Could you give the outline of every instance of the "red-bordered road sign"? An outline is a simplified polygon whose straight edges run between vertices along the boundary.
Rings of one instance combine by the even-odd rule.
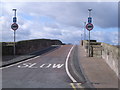
[[[18,24],[14,23],[11,25],[11,27],[13,30],[17,30],[18,28]]]
[[[93,28],[93,24],[89,23],[86,25],[86,29],[89,31],[91,31]]]

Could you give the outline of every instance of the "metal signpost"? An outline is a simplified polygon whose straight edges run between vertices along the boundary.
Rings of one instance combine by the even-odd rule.
[[[85,29],[86,25],[86,22],[84,22],[84,40],[86,40],[86,27]]]
[[[89,12],[88,23],[86,26],[86,28],[89,32],[89,39],[88,52],[90,58],[90,32],[93,28],[93,24],[90,23],[92,23],[92,19],[91,14],[92,9],[88,9]]]
[[[14,31],[14,48],[13,53],[15,57],[16,54],[16,49],[15,45],[16,41],[16,31],[18,28],[18,24],[15,22],[17,22],[16,13],[16,9],[13,9],[14,12],[15,10],[13,20],[13,25],[12,23],[11,27]]]
[[[81,42],[82,40],[82,33],[81,35]]]

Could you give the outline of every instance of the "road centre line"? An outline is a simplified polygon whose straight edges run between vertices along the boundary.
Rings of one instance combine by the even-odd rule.
[[[70,55],[75,45],[73,45],[68,54],[66,59],[65,66],[65,67],[67,74],[71,80],[75,83],[77,82],[70,73],[68,67],[68,63]]]
[[[22,61],[11,65],[0,68],[1,69],[3,69],[11,67],[22,63],[27,62],[40,57],[41,56],[36,56],[36,57],[28,59],[29,60]]]

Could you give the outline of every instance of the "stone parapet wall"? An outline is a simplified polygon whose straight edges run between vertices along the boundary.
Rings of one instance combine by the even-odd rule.
[[[101,43],[101,44],[103,48],[102,53],[102,57],[107,63],[111,68],[112,69],[114,70],[118,77],[118,62],[119,58],[118,53],[118,48],[112,45],[107,44],[105,43]]]
[[[118,62],[119,58],[118,51],[118,47],[104,43],[98,42],[90,42],[90,46],[91,54],[90,52],[91,55],[90,56],[103,58],[105,61],[116,74],[118,77]],[[84,43],[82,45],[85,49],[86,53],[88,53],[88,41],[86,40],[81,41]]]
[[[50,47],[52,45],[62,45],[62,42],[60,40],[56,40],[44,39],[36,39],[32,40],[28,40],[16,42],[16,54],[19,55],[31,53],[35,51],[42,50],[42,49]],[[8,43],[10,42],[6,43],[4,42],[2,46],[2,55],[13,55],[13,43]]]

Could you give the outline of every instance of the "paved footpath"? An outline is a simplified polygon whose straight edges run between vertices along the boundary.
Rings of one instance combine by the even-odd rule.
[[[78,46],[79,54],[80,65],[82,66],[82,69],[86,77],[90,82],[91,83],[93,84],[95,88],[118,88],[118,79],[116,75],[113,71],[107,64],[104,59],[101,58],[89,57],[86,56],[86,53],[83,47],[82,46]]]

